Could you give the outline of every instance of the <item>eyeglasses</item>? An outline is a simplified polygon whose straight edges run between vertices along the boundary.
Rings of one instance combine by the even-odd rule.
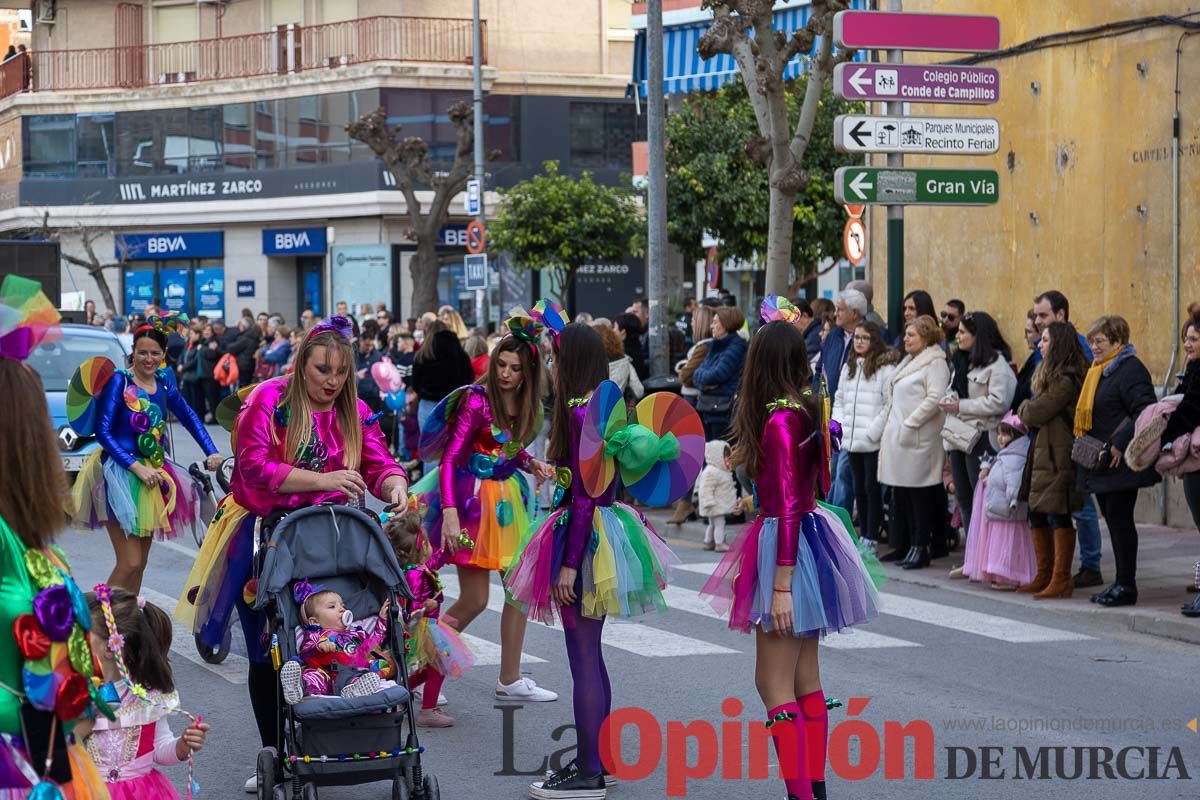
[[[853,341],[858,342],[870,343],[871,337],[868,335],[853,335]]]

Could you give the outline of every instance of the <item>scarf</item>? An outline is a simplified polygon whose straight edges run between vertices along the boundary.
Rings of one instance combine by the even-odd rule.
[[[1134,350],[1130,344],[1119,349],[1115,349],[1107,356],[1102,359],[1094,359],[1085,377],[1077,403],[1074,424],[1074,435],[1078,437],[1083,436],[1091,430],[1093,423],[1092,419],[1095,396],[1101,378],[1106,372],[1106,367],[1120,356],[1128,351],[1131,356]]]

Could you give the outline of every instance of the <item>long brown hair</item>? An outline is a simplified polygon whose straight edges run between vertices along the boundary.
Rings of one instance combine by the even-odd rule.
[[[595,390],[602,382],[608,379],[607,357],[600,337],[587,323],[572,323],[565,326],[554,346],[555,364],[555,387],[554,410],[547,452],[548,458],[559,462],[566,461],[571,455],[570,423],[573,412],[569,405],[570,400],[585,397]]]
[[[816,402],[809,388],[811,377],[803,335],[788,321],[774,321],[760,328],[752,338],[744,365],[744,374],[753,376],[753,380],[743,380],[732,427],[734,440],[733,465],[744,465],[751,479],[757,478],[762,454],[760,441],[769,415],[767,405],[781,398],[801,403],[812,420],[818,419]]]
[[[489,358],[487,371],[480,382],[486,389],[493,419],[498,427],[504,428],[509,419],[504,402],[498,374],[499,355],[508,352],[517,353],[523,379],[517,391],[516,405],[519,412],[511,432],[514,441],[524,444],[531,442],[538,434],[536,430],[541,393],[541,358],[535,345],[511,335],[501,339]]]
[[[168,655],[173,637],[171,620],[164,611],[151,603],[143,601],[143,607],[139,608],[137,597],[121,587],[111,587],[111,605],[117,631],[125,641],[121,651],[131,679],[144,687],[166,693],[174,691],[173,674]],[[88,593],[86,597],[94,630],[103,638],[109,638],[113,632],[107,630],[101,604],[95,593]]]
[[[1049,337],[1049,348],[1048,353],[1037,366],[1031,380],[1031,386],[1036,394],[1045,391],[1051,377],[1064,376],[1080,384],[1088,368],[1086,357],[1080,344],[1075,326],[1068,322],[1052,322],[1047,329]]]
[[[4,472],[0,485],[0,518],[14,530],[27,548],[44,549],[64,525],[63,499],[66,494],[66,482],[55,434],[51,426],[42,381],[35,371],[22,362],[0,357],[0,382],[8,399],[5,413],[0,414],[0,459]]]
[[[316,347],[325,347],[329,357],[336,353],[348,367],[350,372],[334,402],[338,429],[344,443],[344,464],[346,469],[358,469],[362,448],[362,425],[359,415],[356,382],[353,375],[354,357],[351,341],[337,331],[325,331],[308,338],[301,344],[296,358],[294,372],[288,382],[280,401],[281,406],[289,410],[284,457],[288,463],[294,463],[299,454],[308,444],[312,435],[312,405],[305,384],[305,369]]]
[[[862,357],[863,378],[871,378],[880,367],[896,360],[892,351],[884,340],[879,326],[872,322],[862,322],[855,328],[855,335],[859,330],[866,332],[870,337],[870,343],[867,351]],[[854,378],[857,373],[859,357],[856,352],[851,352],[847,364],[848,377]]]
[[[614,361],[626,356],[625,352],[623,342],[611,324],[600,322],[601,323],[594,322],[590,325],[599,335],[604,345],[607,356],[609,361]]]

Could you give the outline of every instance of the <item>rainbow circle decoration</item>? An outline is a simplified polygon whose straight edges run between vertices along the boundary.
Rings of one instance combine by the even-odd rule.
[[[777,295],[768,295],[760,305],[760,320],[764,325],[775,321],[795,322],[799,315],[798,309],[785,297]]]
[[[616,474],[616,461],[606,452],[608,441],[628,425],[628,416],[622,392],[615,382],[606,380],[597,387],[586,407],[580,442],[580,478],[589,497],[599,497],[608,489]]]
[[[621,465],[622,481],[628,491],[643,504],[653,507],[666,506],[689,492],[703,466],[705,438],[701,420],[691,405],[680,396],[664,392],[652,394],[640,401],[635,410],[635,423],[651,430],[662,440],[673,434],[678,443],[678,456],[672,459],[655,461],[648,470],[639,475]]]
[[[94,356],[84,361],[77,369],[68,385],[66,404],[68,422],[80,436],[94,436],[98,416],[96,399],[115,373],[116,368],[113,362],[105,356]]]

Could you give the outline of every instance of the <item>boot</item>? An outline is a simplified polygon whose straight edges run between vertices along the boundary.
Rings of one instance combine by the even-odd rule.
[[[1032,528],[1033,543],[1035,548],[1037,564],[1036,575],[1030,583],[1019,588],[1018,591],[1024,593],[1035,593],[1043,591],[1050,582],[1052,559],[1053,535],[1051,529],[1041,528]]]
[[[1053,567],[1052,579],[1043,591],[1033,594],[1035,599],[1071,598],[1074,586],[1070,570],[1075,548],[1076,535],[1074,529],[1069,528],[1054,530]]]
[[[685,497],[677,501],[674,507],[673,514],[667,521],[668,524],[672,524],[681,525],[690,520],[695,514],[695,509],[691,502],[690,498]]]

